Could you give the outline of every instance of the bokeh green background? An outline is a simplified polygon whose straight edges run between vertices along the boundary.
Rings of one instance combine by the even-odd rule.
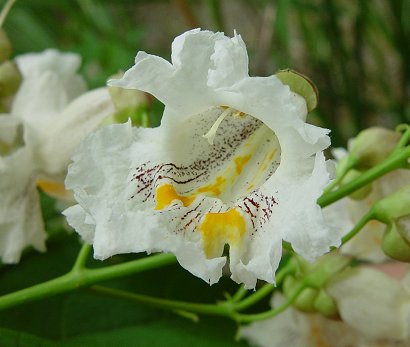
[[[361,129],[377,124],[392,127],[400,123],[409,121],[410,39],[410,2],[405,0],[275,0],[200,0],[196,1],[88,0],[18,0],[6,21],[5,28],[13,45],[14,55],[41,50],[51,47],[79,53],[83,58],[82,72],[91,88],[102,86],[110,75],[131,66],[137,51],[143,50],[169,59],[171,42],[178,34],[195,27],[233,34],[234,29],[244,37],[250,56],[250,74],[265,76],[284,68],[292,68],[310,77],[316,84],[320,93],[319,108],[310,116],[310,121],[330,129],[334,146],[346,145],[346,141]],[[237,326],[227,319],[203,318],[199,324],[171,313],[124,302],[120,300],[97,297],[85,291],[63,295],[8,310],[0,313],[0,346],[192,346],[245,346],[245,342],[234,342]],[[49,241],[47,254],[27,253],[19,266],[1,266],[0,271],[0,295],[65,273],[70,267],[80,246],[76,234],[66,234],[63,223],[53,200],[42,196],[48,232],[57,235]],[[233,292],[235,288],[232,282],[227,279],[212,287],[188,274],[177,265],[168,268],[113,282],[108,285],[129,290],[168,298],[214,302],[223,298],[223,292]],[[116,263],[126,258],[117,256],[108,261]],[[90,266],[101,266],[100,262],[91,262]]]
[[[272,0],[171,0],[167,1],[117,0],[18,0],[5,25],[14,45],[16,54],[53,47],[77,52],[83,56],[83,71],[91,87],[102,86],[109,75],[131,66],[137,51],[142,50],[169,58],[171,41],[178,34],[195,27],[233,34],[234,29],[243,36],[250,54],[250,74],[255,75],[269,75],[282,68],[292,68],[310,77],[320,90],[320,104],[310,121],[332,129],[332,138],[334,145],[341,146],[361,129],[376,124],[392,127],[401,122],[408,122],[410,117],[409,97],[410,89],[410,2],[405,0]]]

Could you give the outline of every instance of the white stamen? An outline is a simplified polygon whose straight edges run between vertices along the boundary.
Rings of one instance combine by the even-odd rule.
[[[224,119],[227,116],[232,112],[232,108],[228,108],[223,112],[221,114],[212,126],[208,132],[204,135],[202,135],[203,137],[207,139],[210,145],[213,145],[213,142],[216,135],[217,130],[221,123]]]

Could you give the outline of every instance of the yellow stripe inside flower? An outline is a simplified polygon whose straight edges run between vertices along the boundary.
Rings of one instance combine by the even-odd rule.
[[[253,190],[260,182],[270,164],[274,158],[277,152],[277,149],[274,149],[267,153],[266,153],[260,164],[258,169],[255,175],[251,181],[250,181],[248,186],[247,189],[248,192]]]
[[[204,196],[218,198],[225,202],[233,201],[240,198],[243,193],[250,191],[264,183],[269,176],[268,173],[274,160],[280,153],[280,146],[272,130],[262,124],[245,140],[236,148],[235,153],[228,162],[222,163],[220,171],[205,184],[185,193],[178,192],[179,185],[172,183],[163,183],[156,187],[156,210],[163,210],[173,203],[178,202],[188,208],[198,196]],[[218,213],[210,212],[203,215],[197,229],[201,234],[205,255],[209,258],[221,256],[225,244],[238,245],[242,239],[247,229],[245,217],[236,208],[232,208],[227,211]],[[212,147],[219,126],[226,117],[231,116],[241,121],[241,117],[245,117],[244,113],[228,108],[222,107],[222,112],[206,135],[202,135]]]
[[[155,210],[161,210],[165,208],[170,205],[173,201],[178,200],[182,202],[185,207],[189,206],[194,200],[196,196],[183,196],[178,194],[172,184],[163,184],[156,189],[156,205]]]
[[[200,193],[208,196],[217,197],[221,195],[229,177],[231,182],[235,181],[235,177],[232,177],[232,169],[227,169],[222,176],[217,176],[214,182],[198,188],[192,193],[186,196],[177,193],[177,192],[173,185],[168,183],[163,184],[156,188],[156,203],[155,210],[162,210],[178,199],[186,207],[190,206],[195,199]],[[235,169],[234,175],[239,176],[242,172],[245,166],[251,158],[251,154],[244,156],[238,156],[234,159]]]
[[[252,155],[250,154],[249,154],[245,156],[240,156],[234,159],[234,161],[236,168],[236,172],[239,176],[243,170],[245,166],[248,162],[250,159]]]
[[[202,238],[204,247],[204,251],[207,258],[212,258],[220,256],[222,254],[224,246],[227,242],[231,246],[236,245],[241,241],[246,229],[246,224],[244,219],[238,211],[234,209],[231,209],[226,212],[220,213],[207,213],[204,217],[199,229],[202,234]]]

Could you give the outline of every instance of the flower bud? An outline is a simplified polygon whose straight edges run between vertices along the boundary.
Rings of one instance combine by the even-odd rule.
[[[394,259],[403,262],[410,262],[410,242],[402,225],[398,222],[392,222],[386,229],[383,237],[382,244],[382,249],[385,254]]]
[[[306,312],[315,312],[314,303],[316,298],[318,294],[318,290],[313,288],[305,288],[298,296],[298,297],[293,304],[294,307],[301,311]],[[288,275],[285,280],[283,286],[283,293],[288,300],[293,296],[296,289],[297,289],[301,282],[293,277]]]
[[[5,98],[14,95],[18,89],[21,83],[22,79],[21,74],[17,66],[14,62],[10,61],[6,61],[0,65],[0,98]]]
[[[398,143],[400,138],[400,134],[394,131],[380,127],[371,127],[359,133],[357,137],[353,141],[349,149],[349,153],[357,159],[357,168],[362,169],[366,169],[374,166],[378,164],[388,157]]]
[[[333,298],[329,295],[328,295],[326,291],[322,289],[323,290],[320,290],[314,301],[314,305],[313,306],[315,311],[320,313],[327,317],[332,318],[334,318],[338,317],[338,310],[337,305]]]
[[[11,54],[12,50],[11,44],[6,33],[3,29],[0,28],[0,63],[10,59]]]
[[[390,224],[393,220],[410,214],[410,185],[407,185],[388,196],[378,201],[373,205],[372,210],[374,218],[386,224]]]
[[[352,260],[348,257],[340,254],[330,253],[318,259],[320,260],[313,264],[304,265],[306,273],[305,279],[306,279],[310,287],[320,289],[326,284],[328,280],[332,278],[335,274],[339,272],[348,266],[351,261]]]

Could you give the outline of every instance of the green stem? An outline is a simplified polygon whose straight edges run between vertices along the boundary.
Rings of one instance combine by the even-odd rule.
[[[110,296],[148,305],[155,307],[177,311],[185,311],[204,314],[227,316],[232,316],[232,310],[229,305],[219,304],[213,304],[195,303],[180,301],[158,298],[129,292],[101,286],[93,286],[88,289],[96,293]]]
[[[358,234],[363,227],[371,220],[374,219],[374,214],[372,210],[371,209],[368,213],[363,216],[350,232],[343,236],[341,242],[342,240],[342,245],[349,241],[352,238],[357,234]]]
[[[261,300],[268,295],[275,289],[275,285],[267,283],[253,294],[236,304],[234,304],[235,310],[240,311],[244,310],[253,305],[257,302]],[[276,286],[282,283],[285,277],[296,270],[295,266],[293,262],[289,261],[284,267],[277,272],[276,277]]]
[[[160,254],[120,264],[98,269],[84,269],[74,266],[72,271],[62,276],[9,294],[4,295],[0,297],[0,310],[5,309],[54,295],[66,292],[116,278],[172,264],[175,262],[175,257],[171,254]],[[83,260],[86,252],[85,247],[80,251],[79,259]]]
[[[336,190],[325,193],[319,198],[317,202],[322,208],[329,205],[366,185],[385,174],[392,171],[396,169],[403,168],[407,167],[407,162],[410,155],[410,147],[406,147],[406,148],[399,152],[394,153],[388,158],[384,161],[378,165],[370,169],[364,173],[354,180],[353,180]]]
[[[17,0],[8,0],[1,11],[0,16],[0,27],[1,29],[11,9],[16,1]]]
[[[231,299],[231,302],[237,302],[241,300],[248,292],[248,291],[242,283],[239,288],[236,293],[235,293]]]
[[[346,164],[345,164],[342,172],[325,188],[324,192],[325,194],[331,192],[336,186],[340,185],[340,184],[349,171],[354,168],[357,163],[357,160],[353,157],[348,155]]]
[[[242,323],[249,322],[271,318],[277,315],[285,310],[295,302],[300,294],[307,286],[305,283],[302,283],[295,291],[293,295],[286,302],[279,306],[271,310],[265,312],[254,314],[236,314],[234,317],[237,321]]]
[[[85,243],[84,243],[79,253],[71,271],[73,271],[74,272],[84,268],[91,250],[91,246]]]
[[[116,289],[100,286],[93,286],[88,289],[99,294],[115,297],[164,309],[172,310],[177,312],[206,314],[224,316],[231,318],[235,320],[238,314],[237,311],[244,310],[272,292],[275,287],[271,284],[267,284],[242,302],[234,303],[241,299],[239,298],[246,294],[246,288],[242,285],[232,299],[227,301],[216,304],[193,303],[159,298],[138,294]],[[281,283],[286,276],[287,275],[295,270],[295,265],[290,262],[280,270],[279,270],[276,277],[277,283]]]
[[[396,128],[396,132],[397,131],[403,130],[403,134],[400,139],[396,147],[397,152],[407,145],[410,139],[410,126],[407,124],[401,124]]]

